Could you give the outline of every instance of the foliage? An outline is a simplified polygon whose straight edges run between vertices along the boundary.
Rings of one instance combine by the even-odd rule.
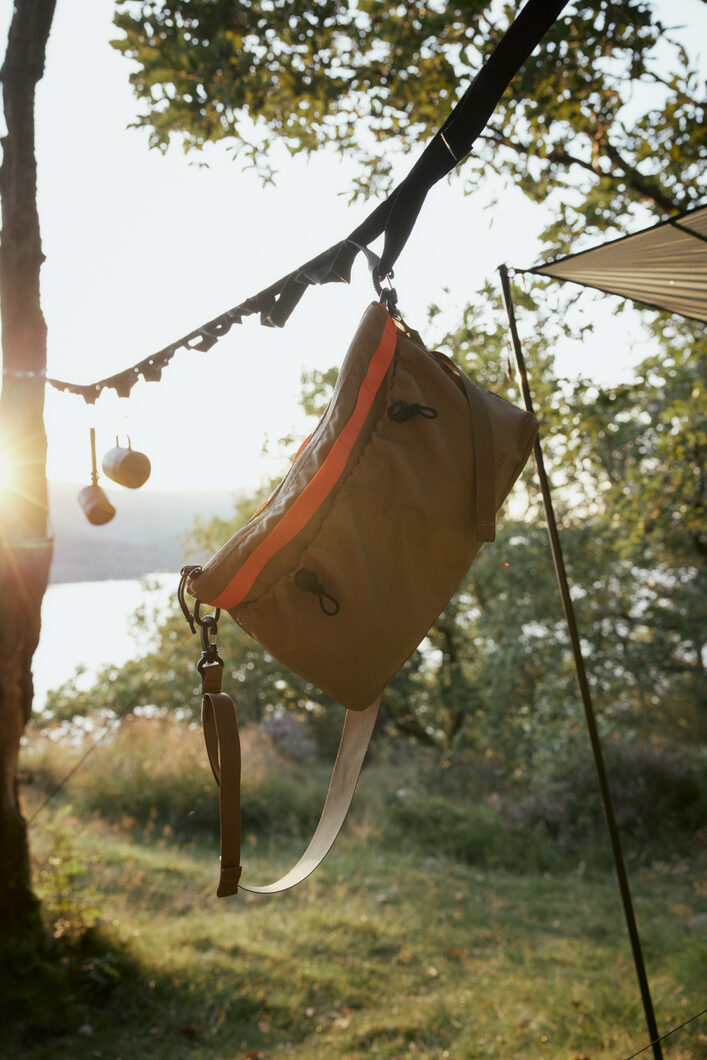
[[[387,836],[410,844],[431,856],[440,854],[483,869],[500,868],[513,872],[557,871],[580,858],[588,865],[609,869],[612,863],[596,769],[585,734],[574,752],[557,756],[542,770],[509,777],[497,769],[498,756],[478,758],[469,750],[459,750],[440,764],[439,758],[416,756],[417,767],[407,773],[406,782],[387,803],[383,817]],[[605,744],[604,756],[618,828],[627,857],[633,864],[649,864],[657,858],[677,857],[693,844],[698,850],[707,838],[707,774],[704,753],[669,744],[651,745],[609,739]]]
[[[663,314],[655,316],[654,327],[664,345],[660,353],[648,357],[637,367],[634,381],[602,391],[584,379],[573,398],[578,429],[570,434],[567,461],[590,473],[601,489],[601,507],[609,513],[613,522],[623,527],[625,554],[640,557],[643,563],[665,563],[692,568],[707,556],[704,510],[707,497],[704,462],[707,445],[707,342],[702,325]]]
[[[66,821],[71,812],[71,806],[64,806],[58,811],[47,830],[47,836],[50,843],[47,856],[37,883],[38,892],[43,898],[43,909],[51,927],[52,936],[60,948],[69,950],[79,944],[82,937],[98,923],[98,900],[92,885],[87,880],[88,867],[86,861],[76,854],[73,825]]]
[[[573,756],[556,757],[545,770],[509,778],[498,765],[500,756],[459,749],[443,761],[430,749],[407,747],[399,742],[377,747],[365,770],[352,817],[353,825],[379,833],[397,849],[411,847],[485,869],[527,872],[561,869],[581,856],[587,863],[606,867],[610,857],[594,764],[586,737]],[[213,847],[218,832],[217,791],[197,726],[164,713],[158,717],[134,717],[123,721],[90,753],[95,735],[79,729],[72,747],[67,726],[33,733],[23,755],[23,780],[33,793],[51,793],[77,760],[84,759],[81,770],[70,776],[71,807],[60,811],[48,832],[49,846],[40,880],[55,939],[73,941],[97,922],[89,866],[76,854],[74,831],[62,818],[71,812],[85,820],[95,818],[152,843],[206,839]],[[675,746],[649,746],[609,740],[605,754],[617,821],[629,850],[643,863],[676,855],[707,834],[707,780],[703,756]],[[242,812],[247,847],[298,837],[302,845],[315,828],[332,764],[284,758],[264,734],[268,722],[241,729],[243,753]],[[299,752],[300,733],[293,742]]]
[[[643,856],[654,856],[656,849],[668,850],[679,833],[707,836],[707,776],[704,756],[673,746],[623,745],[615,741],[608,744],[605,755],[617,824],[623,836],[640,842]],[[571,849],[580,850],[593,833],[597,834],[603,823],[596,772],[588,752],[574,759],[558,761],[549,777],[518,798],[508,800],[504,813],[523,827],[542,824],[551,836]]]
[[[0,966],[7,972],[0,997],[0,1017],[3,1027],[3,1043],[0,1047],[0,1056],[20,1056],[35,1045],[41,1050],[52,1049],[47,1044],[69,1036],[86,1034],[87,1014],[100,1010],[114,1001],[115,994],[128,981],[138,990],[142,988],[139,965],[122,941],[115,938],[106,924],[102,904],[98,898],[96,867],[78,841],[79,823],[68,804],[57,809],[35,836],[33,852],[37,867],[35,885],[46,929],[45,944],[40,950],[11,936],[4,937],[0,946]],[[67,748],[59,749],[62,772],[67,766]]]
[[[555,850],[537,828],[534,833],[527,827],[524,833],[521,828],[508,823],[489,805],[463,806],[438,795],[424,795],[418,798],[403,796],[392,804],[389,834],[400,836],[431,857],[442,855],[460,862],[486,869],[502,869],[515,872],[544,871],[555,868],[558,858]]]
[[[205,751],[201,731],[165,712],[160,716],[126,718],[112,728],[71,779],[72,800],[76,810],[86,816],[95,814],[126,829],[136,829],[153,839],[173,835],[179,838],[218,834],[218,794]],[[315,826],[326,789],[326,776],[322,768],[283,759],[263,730],[245,726],[240,730],[244,763],[242,782],[243,831],[264,834],[303,834]],[[23,767],[25,778],[50,793],[64,776],[69,761],[80,761],[101,733],[66,724],[39,732],[24,752]],[[54,888],[58,894],[70,893],[73,876],[82,877],[82,867],[62,856],[56,859],[58,877]],[[57,838],[62,846],[70,836],[63,830]],[[294,741],[295,753],[300,753],[302,738]],[[48,876],[45,891],[52,891],[52,880]],[[54,862],[51,855],[48,862],[50,877]]]
[[[359,160],[361,168],[354,195],[389,186],[394,153],[413,150],[440,126],[460,90],[479,69],[516,13],[518,4],[488,0],[402,5],[395,0],[361,0],[355,5],[334,0],[300,3],[271,0],[236,4],[210,0],[120,0],[115,22],[122,35],[113,45],[138,66],[129,76],[143,108],[137,123],[150,129],[151,144],[164,150],[174,137],[189,151],[221,139],[271,176],[267,144],[280,139],[290,152],[313,152],[327,143]],[[642,203],[664,214],[699,200],[706,138],[699,79],[688,55],[658,15],[654,2],[587,0],[568,7],[519,73],[463,167],[470,188],[479,185],[488,172],[499,173],[537,202],[551,201],[554,217],[546,236],[558,248],[579,234],[606,230]]]

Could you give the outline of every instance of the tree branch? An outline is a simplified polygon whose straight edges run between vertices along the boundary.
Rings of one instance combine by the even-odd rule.
[[[621,156],[617,148],[616,148],[604,138],[603,147],[608,158],[622,171],[622,175],[631,188],[638,192],[642,197],[650,199],[666,213],[673,213],[679,210],[679,205],[661,187],[659,183],[644,176]]]
[[[598,152],[590,162],[572,154],[562,145],[553,148],[543,157],[549,161],[569,168],[578,167],[590,172],[596,177],[615,180],[622,179],[644,199],[649,199],[667,213],[673,213],[679,210],[679,206],[660,185],[656,180],[645,177],[633,166],[624,159],[616,148],[605,137],[592,140],[594,144],[602,149],[605,157],[613,163],[615,170],[606,172],[599,167],[600,156]],[[513,140],[496,130],[488,129],[481,138],[495,146],[507,147],[519,155],[527,156],[529,152],[528,145]]]

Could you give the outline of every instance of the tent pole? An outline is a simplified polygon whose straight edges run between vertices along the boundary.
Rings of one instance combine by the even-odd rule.
[[[650,1039],[655,1060],[664,1060],[651,998],[624,860],[593,706],[567,577],[541,445],[538,435],[534,447],[534,457],[542,494],[553,561],[574,658],[574,662],[592,748],[625,916]],[[518,333],[507,266],[503,265],[499,269],[503,298],[508,317],[508,323],[526,411],[534,412],[524,358]]]

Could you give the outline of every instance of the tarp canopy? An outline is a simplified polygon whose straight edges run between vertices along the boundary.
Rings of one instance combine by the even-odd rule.
[[[524,271],[570,281],[642,302],[649,306],[707,322],[707,204],[662,223],[576,254]]]

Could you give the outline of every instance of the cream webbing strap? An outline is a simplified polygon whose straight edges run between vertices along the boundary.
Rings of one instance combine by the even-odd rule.
[[[311,841],[304,854],[291,870],[274,883],[262,887],[241,883],[240,848],[241,830],[240,785],[241,762],[239,737],[234,703],[226,693],[205,691],[202,702],[202,719],[208,756],[219,790],[221,845],[221,872],[217,895],[221,897],[235,894],[240,889],[256,893],[270,894],[286,890],[301,882],[316,869],[331,848],[343,824],[352,800],[380,706],[380,696],[364,711],[347,710],[341,739],[321,817]]]

